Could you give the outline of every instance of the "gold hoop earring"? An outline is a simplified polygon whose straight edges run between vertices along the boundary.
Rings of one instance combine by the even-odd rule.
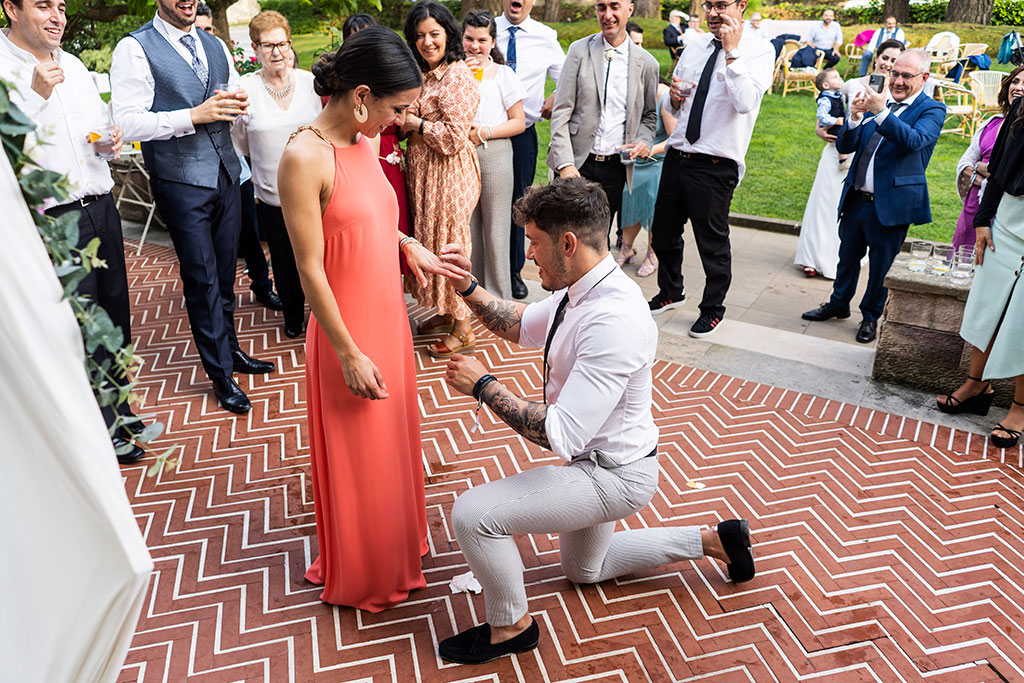
[[[358,123],[365,123],[368,118],[368,112],[364,104],[360,102],[360,105],[354,109],[354,116]]]

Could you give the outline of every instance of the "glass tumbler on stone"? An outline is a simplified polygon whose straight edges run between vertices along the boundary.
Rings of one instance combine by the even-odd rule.
[[[974,247],[971,245],[963,245],[957,251],[955,255],[951,277],[952,281],[957,283],[964,284],[970,281],[972,275],[974,264]]]
[[[947,275],[952,269],[954,253],[952,246],[936,245],[933,250],[933,256],[930,262],[929,273],[934,275],[941,276]]]
[[[932,244],[922,241],[915,241],[911,243],[910,252],[910,257],[908,261],[908,269],[913,272],[922,272],[926,269],[927,262],[932,253]]]

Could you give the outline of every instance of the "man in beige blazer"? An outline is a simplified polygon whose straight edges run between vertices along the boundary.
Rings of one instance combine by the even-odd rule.
[[[620,212],[624,186],[632,184],[633,159],[648,156],[656,130],[659,65],[652,55],[628,40],[626,25],[633,12],[633,4],[622,0],[597,0],[596,9],[600,32],[576,41],[569,48],[556,92],[551,125],[551,140],[547,160],[548,166],[562,178],[582,176],[600,184],[607,195],[612,218]],[[628,149],[625,162],[619,159],[622,148]],[[621,225],[617,233],[621,239]]]

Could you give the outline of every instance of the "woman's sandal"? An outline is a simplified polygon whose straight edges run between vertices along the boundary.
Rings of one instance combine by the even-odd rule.
[[[625,265],[633,262],[636,256],[636,252],[631,245],[623,243],[620,248],[618,255],[614,258],[615,262],[620,268]],[[627,256],[626,250],[628,250],[629,255]]]
[[[1021,431],[1009,429],[1005,427],[1001,424],[997,424],[994,431],[998,430],[1006,433],[1010,435],[1009,437],[1003,437],[995,435],[994,433],[990,434],[990,440],[993,445],[999,448],[1011,448],[1017,446],[1021,436]],[[1024,403],[1014,400],[1012,404],[1024,407]]]
[[[446,316],[437,316],[427,321],[418,325],[416,329],[416,334],[422,336],[426,335],[445,334],[450,334],[453,330],[454,324],[454,320]]]
[[[461,344],[453,349],[451,349],[442,341],[428,346],[427,351],[431,357],[441,359],[446,359],[458,353],[467,353],[475,350],[475,336],[472,331],[464,335],[451,335],[456,337]]]
[[[811,278],[815,277],[819,274],[817,270],[808,266],[804,266],[803,271],[805,277]]]
[[[649,247],[643,261],[639,267],[636,273],[638,277],[647,277],[653,274],[657,270],[659,265],[657,257],[651,248]]]
[[[988,415],[995,393],[992,389],[989,381],[979,393],[961,401],[950,393],[945,396],[945,401],[937,401],[937,406],[940,411],[949,414],[960,414],[969,413],[983,416]],[[968,375],[968,379],[978,382],[984,381],[980,378],[973,377]]]

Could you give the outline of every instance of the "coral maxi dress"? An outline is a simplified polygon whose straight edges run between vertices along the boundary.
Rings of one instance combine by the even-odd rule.
[[[377,612],[404,601],[411,590],[425,587],[420,558],[428,551],[418,406],[411,334],[398,272],[397,230],[399,211],[396,196],[366,139],[348,148],[334,147],[335,172],[332,196],[322,218],[324,237],[324,268],[342,317],[358,348],[372,360],[383,376],[389,399],[371,400],[355,397],[346,386],[338,356],[314,317],[310,318],[306,346],[307,407],[319,555],[305,575],[310,582],[324,585],[322,601]]]

